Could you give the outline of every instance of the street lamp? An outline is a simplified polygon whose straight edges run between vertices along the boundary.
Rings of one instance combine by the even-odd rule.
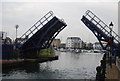
[[[17,30],[19,26],[20,25],[15,25],[16,31],[16,39],[17,37]]]
[[[110,37],[112,37],[112,34],[113,24],[112,21],[109,25],[110,31]]]
[[[113,23],[112,22],[109,24],[110,32],[109,42],[110,44],[110,57],[109,55],[110,62],[110,66],[112,69],[112,57],[113,49],[112,45],[113,41],[112,31],[113,27]]]

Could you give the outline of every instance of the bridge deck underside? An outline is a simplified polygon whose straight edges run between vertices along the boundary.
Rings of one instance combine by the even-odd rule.
[[[82,20],[82,21],[94,34],[97,38],[99,42],[103,41],[107,42],[109,38],[104,32],[97,27],[95,26],[97,25],[95,25],[84,16],[83,16],[81,20]],[[103,49],[105,48],[103,47],[102,45]]]
[[[109,45],[108,40],[109,40],[109,36],[104,33],[106,32],[104,32],[100,29],[93,23],[84,16],[83,16],[81,20],[93,33],[97,38],[101,45],[104,50],[106,50],[107,46]],[[119,50],[118,52],[119,48],[119,44],[116,44],[114,41],[112,44],[114,50],[117,50],[113,53],[117,52],[116,55],[119,55]],[[106,46],[102,44],[103,41],[107,43]]]
[[[54,17],[47,23],[39,30],[31,37],[23,44],[21,48],[23,50],[21,51],[25,51],[34,50],[32,49],[36,50],[44,48],[48,48],[50,45],[52,41],[62,29],[64,29],[66,25],[63,21],[60,20],[56,17]]]

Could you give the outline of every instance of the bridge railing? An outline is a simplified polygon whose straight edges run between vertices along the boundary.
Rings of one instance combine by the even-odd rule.
[[[39,20],[29,29],[27,29],[29,30],[25,32],[20,38],[21,38],[21,42],[19,43],[23,44],[25,42],[34,34],[42,27],[54,17],[53,13],[54,12],[50,11]]]
[[[90,21],[94,24],[108,36],[110,36],[111,35],[110,32],[110,27],[108,26],[99,18],[93,13],[89,10],[87,10],[84,16]],[[114,37],[115,43],[120,43],[120,41],[118,39],[120,38],[119,34],[118,36],[112,29],[112,35]]]

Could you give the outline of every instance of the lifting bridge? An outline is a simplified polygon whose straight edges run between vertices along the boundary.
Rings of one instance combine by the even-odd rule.
[[[48,13],[39,20],[27,31],[20,37],[21,41],[19,41],[19,49],[21,50],[22,54],[22,55],[24,58],[27,57],[31,56],[34,57],[34,56],[36,57],[37,52],[41,49],[49,48],[51,43],[52,43],[53,39],[58,35],[61,30],[62,30],[67,26],[65,22],[61,19],[61,20],[59,19],[55,16],[54,15],[52,11],[49,11]],[[35,55],[32,55],[33,54]]]
[[[113,49],[112,50],[113,55],[117,56],[118,54],[120,56],[119,52],[120,53],[119,47],[120,49],[120,41],[117,39],[120,39],[120,36],[118,35],[112,30],[112,35],[110,33],[111,30],[109,26],[108,26],[99,18],[92,12],[89,10],[87,10],[85,14],[86,15],[83,15],[81,20],[93,33],[97,38],[103,49],[106,50],[111,51],[109,50],[108,49],[109,45],[111,45]],[[110,36],[112,36],[112,41],[113,40],[112,44],[109,43],[110,39]],[[104,46],[102,42],[106,42],[108,44],[105,45]]]

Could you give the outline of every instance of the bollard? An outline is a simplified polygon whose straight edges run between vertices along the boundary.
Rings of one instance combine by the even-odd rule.
[[[106,54],[104,54],[102,60],[100,61],[101,65],[96,68],[97,73],[96,76],[96,81],[105,81],[106,76],[105,78],[106,70]]]
[[[105,78],[106,71],[106,54],[104,54],[103,59],[103,73],[105,79],[106,77]]]
[[[101,64],[102,70],[101,68],[101,73],[104,79],[105,79],[105,75],[106,71],[105,73],[106,69],[106,65],[105,60],[101,60]]]

